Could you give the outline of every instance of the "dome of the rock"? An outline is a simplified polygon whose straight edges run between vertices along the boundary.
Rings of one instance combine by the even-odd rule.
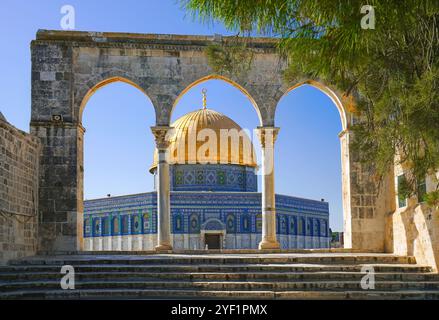
[[[158,165],[158,150],[154,151],[154,159],[150,171],[154,176],[154,191],[140,194],[91,200],[85,202],[84,233],[88,250],[99,250],[103,247],[109,250],[151,250],[157,246],[161,224],[165,220],[171,234],[169,245],[176,249],[256,249],[261,242],[263,223],[263,209],[265,205],[262,194],[258,190],[257,164],[254,148],[248,132],[227,116],[206,107],[206,91],[203,90],[203,108],[184,115],[169,126],[173,129],[169,132],[166,158],[159,174]],[[330,239],[328,225],[329,214],[328,203],[275,194],[276,216],[276,228],[281,248],[315,248],[328,247]],[[169,206],[163,210],[160,217],[160,207],[169,195]]]
[[[171,191],[257,191],[257,184],[256,171],[257,167],[254,147],[247,133],[234,121],[228,117],[216,111],[204,107],[203,108],[189,113],[181,117],[171,124],[172,130],[168,138],[169,143],[168,152],[168,161],[170,168]],[[157,176],[158,153],[155,149],[153,164],[150,168],[151,173]]]
[[[214,110],[204,108],[189,113],[176,120],[171,126],[173,130],[169,138],[170,143],[169,148],[169,158],[168,160],[170,164],[226,164],[256,167],[254,146],[247,134],[238,124],[228,117]],[[157,165],[157,149],[154,154],[154,161],[149,171],[153,172]]]

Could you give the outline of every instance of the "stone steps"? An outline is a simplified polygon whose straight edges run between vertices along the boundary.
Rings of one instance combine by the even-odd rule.
[[[236,280],[249,281],[253,280],[270,281],[335,281],[352,280],[359,281],[364,277],[364,273],[356,272],[262,272],[239,272],[241,273],[201,272],[176,273],[172,272],[120,272],[116,271],[112,272],[91,271],[89,272],[76,272],[75,276],[78,281],[90,281],[95,279],[106,280],[117,280],[121,279],[128,280],[137,280],[150,281],[162,279],[166,280],[205,281],[232,281]],[[12,272],[0,273],[0,286],[3,282],[18,281],[51,281],[60,279],[59,269],[58,272],[34,272],[16,273]],[[376,281],[439,281],[439,275],[431,273],[420,273],[413,272],[409,273],[395,272],[383,272],[374,274]]]
[[[231,265],[223,265],[219,264],[215,265],[136,265],[101,265],[97,264],[91,265],[78,265],[72,264],[77,272],[87,272],[101,270],[119,272],[170,272],[174,271],[183,272],[225,272],[229,273],[244,272],[291,272],[295,273],[300,272],[323,272],[327,271],[354,272],[361,272],[364,265],[328,265],[296,264],[275,264],[267,265],[253,264]],[[431,272],[431,268],[427,266],[394,264],[366,264],[373,267],[376,272]],[[62,265],[34,265],[26,266],[0,267],[0,273],[9,272],[15,272],[19,273],[32,271],[45,272],[59,272]]]
[[[265,291],[218,291],[196,290],[149,290],[127,289],[120,290],[110,289],[104,290],[71,290],[67,291],[33,290],[12,292],[1,295],[1,299],[76,299],[177,299],[278,299],[315,300],[327,299],[325,300],[341,300],[349,299],[364,300],[368,299],[379,300],[424,300],[439,299],[439,294],[438,290],[424,291],[411,290],[399,291],[329,291],[320,290],[312,291],[285,291],[281,292]]]
[[[284,282],[254,281],[172,281],[168,280],[164,281],[124,280],[118,281],[108,280],[95,281],[76,281],[75,285],[75,289],[83,290],[102,289],[154,289],[158,290],[165,289],[205,290],[232,291],[244,290],[249,291],[264,291],[268,290],[279,291],[290,291],[329,290],[333,291],[340,290],[362,290],[360,281],[316,281],[310,282],[306,281]],[[404,281],[377,281],[375,285],[375,290],[439,290],[439,281],[414,281],[410,282]],[[57,280],[8,282],[10,283],[0,284],[0,292],[8,292],[12,291],[25,290],[29,288],[35,289],[56,290],[63,291],[60,287],[60,279]]]
[[[11,261],[9,265],[0,267],[0,299],[115,299],[119,298],[134,299],[158,299],[165,298],[192,299],[227,299],[234,298],[257,299],[378,299],[439,299],[439,274],[432,273],[430,267],[418,265],[413,257],[402,257],[386,254],[334,253],[319,253],[311,252],[296,254],[188,254],[110,255],[89,255],[83,254],[73,255],[39,256]],[[75,269],[75,290],[61,290],[60,281],[63,276],[60,272],[62,265],[72,265]],[[365,275],[362,271],[363,266],[373,267],[375,272],[375,290],[362,290],[360,282]]]
[[[188,265],[211,264],[313,264],[372,264],[376,263],[385,264],[416,264],[414,257],[405,257],[389,255],[357,255],[333,254],[324,256],[316,254],[294,255],[272,255],[268,254],[265,256],[254,256],[244,257],[237,255],[230,255],[226,257],[219,255],[215,255],[211,256],[207,255],[201,256],[192,255],[184,257],[181,255],[163,255],[137,256],[113,256],[109,257],[101,256],[81,256],[74,258],[68,256],[48,259],[41,257],[11,261],[9,265],[62,265],[115,264],[144,265],[144,264],[155,265],[163,264],[170,265]]]

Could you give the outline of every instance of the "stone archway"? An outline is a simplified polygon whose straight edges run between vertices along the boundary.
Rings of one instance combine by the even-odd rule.
[[[260,113],[259,107],[248,90],[238,83],[232,80],[225,76],[215,74],[211,74],[196,80],[188,85],[178,96],[175,100],[174,104],[171,111],[171,115],[179,101],[189,90],[198,85],[204,82],[214,79],[223,81],[231,85],[235,88],[239,90],[250,102],[255,110],[259,120],[260,125],[263,126],[263,119]]]
[[[229,82],[247,95],[252,102],[260,118],[259,134],[263,146],[268,135],[276,134],[274,117],[278,100],[290,89],[284,86],[282,74],[287,62],[277,53],[275,40],[264,38],[246,39],[246,44],[255,51],[251,67],[245,75],[235,76],[215,75],[209,66],[205,50],[209,45],[223,41],[217,37],[112,33],[49,31],[38,31],[37,38],[32,43],[32,101],[31,132],[40,138],[43,146],[40,163],[39,224],[39,249],[45,251],[73,251],[82,249],[82,137],[81,112],[89,96],[100,87],[114,81],[123,81],[134,85],[149,97],[155,109],[156,125],[153,129],[159,156],[158,218],[159,222],[158,235],[159,248],[170,249],[169,186],[169,173],[164,154],[167,144],[166,137],[173,108],[181,95],[192,86],[213,77]],[[345,129],[341,136],[344,163],[343,185],[348,191],[344,200],[346,233],[349,240],[348,247],[365,250],[384,250],[384,226],[381,212],[385,211],[386,196],[371,198],[376,186],[365,169],[359,165],[350,147],[353,139],[349,131],[349,121],[353,115],[340,104],[346,114]],[[263,180],[263,239],[260,248],[277,248],[275,227],[274,182],[272,175],[268,174]],[[342,101],[341,95],[327,89],[326,93],[335,100]],[[263,157],[268,158],[274,149],[263,147]],[[318,87],[319,82],[310,82]]]
[[[355,138],[349,127],[355,122],[354,107],[351,101],[345,98],[343,94],[331,88],[320,80],[307,79],[299,82],[285,89],[279,98],[279,101],[290,92],[304,85],[309,85],[319,90],[329,97],[339,113],[342,129],[339,134],[341,153],[342,198],[343,206],[344,230],[344,242],[346,248],[360,249],[384,252],[386,245],[386,231],[387,217],[388,213],[392,211],[392,203],[386,200],[392,199],[394,193],[393,186],[386,181],[386,185],[379,188],[379,184],[373,178],[370,174],[370,171],[361,164],[351,147]]]

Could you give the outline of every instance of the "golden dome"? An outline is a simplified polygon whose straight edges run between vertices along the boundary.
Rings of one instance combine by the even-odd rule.
[[[169,156],[168,160],[170,164],[231,164],[256,167],[254,147],[249,137],[238,124],[228,117],[218,112],[205,108],[188,113],[177,120],[170,126],[174,128],[169,139]],[[153,163],[149,172],[153,172],[157,165],[158,161],[157,149],[155,150]],[[190,138],[194,142],[188,143]],[[226,133],[229,137],[225,138]],[[216,151],[212,151],[216,147]]]

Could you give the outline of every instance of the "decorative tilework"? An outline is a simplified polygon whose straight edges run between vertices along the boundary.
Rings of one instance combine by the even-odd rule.
[[[305,236],[306,234],[306,227],[305,218],[301,217],[299,220],[299,229],[298,234],[302,236]]]
[[[183,171],[181,170],[177,170],[175,174],[175,180],[174,180],[176,185],[179,186],[177,185],[182,185],[183,183]]]
[[[279,234],[287,234],[287,219],[285,215],[281,215],[279,218],[280,223],[280,227]]]
[[[229,233],[235,233],[236,231],[236,227],[235,216],[232,214],[228,214],[226,220],[226,231]]]
[[[210,170],[206,172],[206,183],[209,185],[215,185],[217,180],[216,177],[216,172],[212,170]]]
[[[225,225],[226,234],[234,234],[238,235],[255,234],[259,237],[262,231],[261,200],[261,194],[256,192],[184,192],[172,191],[171,196],[171,219],[172,233],[176,234],[198,236],[202,225],[211,219],[216,219]],[[127,196],[92,200],[84,202],[84,236],[88,237],[127,234],[155,234],[157,230],[157,196],[155,192]],[[316,236],[327,237],[329,216],[327,203],[323,202],[280,195],[276,195],[277,221],[277,228],[279,236],[287,235]],[[191,239],[188,243],[197,243]]]
[[[86,237],[90,237],[91,235],[91,230],[92,228],[91,223],[91,219],[89,218],[85,218],[84,221],[84,236]]]
[[[320,221],[318,219],[314,219],[314,224],[313,222],[314,229],[313,234],[316,235],[320,235]]]
[[[196,173],[196,184],[200,185],[204,185],[205,183],[205,172],[202,170],[198,170]]]
[[[257,191],[257,180],[254,168],[237,165],[205,164],[201,166],[197,164],[192,165],[188,164],[182,165],[170,165],[170,180],[174,182],[171,185],[171,191],[230,191],[253,192]]]
[[[175,234],[183,234],[185,229],[184,228],[183,216],[180,214],[176,214],[174,215],[173,216],[173,230]]]
[[[196,180],[194,171],[190,170],[192,171],[185,171],[184,174],[184,184],[187,185],[192,185],[194,184]]]
[[[308,235],[312,236],[313,234],[313,227],[312,218],[308,218],[307,220],[306,231],[306,235]]]
[[[199,215],[197,214],[191,214],[189,218],[189,233],[196,234],[200,232],[200,228]]]
[[[117,215],[112,217],[112,234],[115,235],[120,235],[121,232],[120,227],[120,216]]]
[[[131,216],[131,234],[140,234],[142,233],[142,229],[141,218],[139,215],[140,214],[135,214]]]
[[[257,214],[256,219],[256,233],[261,233],[262,231],[262,214]]]
[[[102,220],[102,234],[103,236],[107,236],[111,235],[110,222],[110,217],[103,217]]]
[[[250,216],[247,214],[243,214],[241,218],[241,228],[242,232],[247,233],[249,233],[251,230],[251,225]]]
[[[129,225],[129,215],[122,215],[121,218],[122,231],[122,235],[128,235],[130,230]]]
[[[101,227],[100,223],[101,219],[98,217],[94,218],[93,219],[93,236],[101,236]]]
[[[218,170],[217,173],[217,180],[219,185],[225,185],[226,181],[226,176],[224,171],[222,170]]]
[[[289,227],[289,234],[293,235],[297,235],[297,218],[294,216],[290,216],[289,219],[290,224]]]
[[[201,228],[203,230],[211,230],[209,231],[216,230],[223,230],[225,229],[225,225],[218,219],[211,218],[204,223]]]

